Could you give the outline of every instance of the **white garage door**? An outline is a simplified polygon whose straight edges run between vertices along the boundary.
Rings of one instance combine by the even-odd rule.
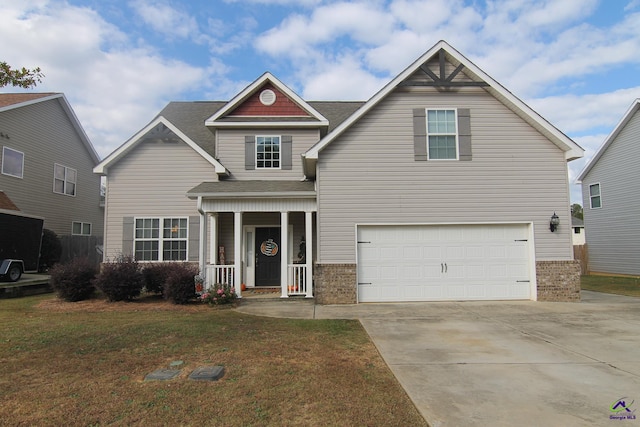
[[[488,300],[531,299],[530,250],[528,224],[513,224],[493,225],[452,225],[430,226],[420,225],[358,226],[358,301],[363,302],[463,300]]]

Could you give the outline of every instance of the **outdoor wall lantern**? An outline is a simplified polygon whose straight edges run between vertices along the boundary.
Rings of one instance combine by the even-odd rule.
[[[554,212],[555,213],[551,216],[550,223],[550,231],[553,232],[556,230],[559,225],[560,221],[560,220],[556,213]]]

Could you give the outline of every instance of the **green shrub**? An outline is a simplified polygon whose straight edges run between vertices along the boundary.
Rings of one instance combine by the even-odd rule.
[[[129,301],[139,296],[144,285],[144,279],[137,262],[131,255],[120,255],[112,262],[104,263],[101,271],[94,281],[95,286],[102,291],[107,297],[109,301]]]
[[[76,258],[69,262],[64,264],[57,264],[50,269],[50,283],[57,294],[59,298],[72,302],[88,299],[93,293],[95,289],[92,281],[95,277],[97,269],[85,258]]]
[[[171,263],[168,269],[163,292],[164,298],[171,301],[176,304],[185,304],[196,297],[195,291],[194,278],[198,273],[198,267],[192,264],[182,263]]]
[[[220,305],[233,303],[237,299],[237,295],[234,288],[229,285],[217,284],[199,297],[201,301],[210,305]]]
[[[57,263],[59,262],[62,252],[62,244],[60,239],[54,231],[44,228],[42,237],[39,264],[39,272],[46,272]]]
[[[147,292],[151,293],[162,294],[163,292],[165,282],[173,264],[169,263],[154,263],[152,264],[147,264],[143,267],[142,272],[144,279],[144,287]]]

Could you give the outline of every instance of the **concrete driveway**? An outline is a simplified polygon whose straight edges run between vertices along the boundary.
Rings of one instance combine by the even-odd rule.
[[[466,302],[387,304],[363,304],[346,307],[332,306],[315,306],[315,318],[355,317],[360,320],[392,371],[431,426],[581,426],[640,425],[640,402],[640,299],[588,292],[583,292],[582,303],[502,302]],[[619,403],[614,413],[610,409],[621,398],[629,410]]]
[[[640,299],[583,291],[581,303],[507,302],[452,302],[368,304],[321,306],[309,301],[281,301],[241,305],[239,311],[257,315],[294,318],[359,319],[388,365],[424,417],[432,427],[449,426],[640,426],[640,396]],[[628,412],[620,402],[614,412],[609,408],[623,400]]]

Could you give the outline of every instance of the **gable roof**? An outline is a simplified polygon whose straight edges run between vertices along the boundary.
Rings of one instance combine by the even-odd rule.
[[[484,72],[446,42],[441,40],[409,66],[371,98],[348,119],[313,146],[303,155],[305,163],[305,170],[313,171],[312,164],[317,160],[319,152],[323,149],[374,107],[395,89],[422,67],[427,62],[442,51],[448,61],[460,68],[454,73],[458,74],[464,65],[464,73],[472,82],[482,86],[491,94],[524,120],[540,132],[558,147],[565,152],[565,157],[567,161],[582,157],[584,150],[567,136],[552,125],[532,109]]]
[[[640,108],[640,98],[633,101],[633,102],[609,136],[605,140],[598,150],[579,175],[575,181],[580,184],[589,172],[595,165],[604,153],[617,137],[623,129],[633,117]]]
[[[108,168],[114,164],[129,152],[140,142],[148,137],[161,138],[173,138],[174,135],[184,142],[215,167],[215,172],[219,175],[226,175],[228,170],[210,153],[167,119],[162,116],[158,116],[151,122],[108,156],[99,164],[93,169],[94,173],[105,174]]]
[[[0,96],[0,113],[6,111],[20,108],[34,104],[53,100],[57,100],[60,105],[69,118],[71,123],[93,161],[95,166],[99,163],[100,159],[71,106],[63,93],[2,93]]]
[[[281,127],[285,126],[289,127],[293,126],[298,127],[311,127],[328,126],[329,122],[326,118],[269,72],[266,72],[247,87],[205,121],[205,125],[211,127],[250,127],[254,126],[265,127]],[[300,116],[293,118],[283,115],[266,115],[261,117],[255,116],[248,117],[244,116],[229,117],[233,111],[234,111],[266,85],[271,85],[286,96],[291,101],[308,114],[308,116]]]

